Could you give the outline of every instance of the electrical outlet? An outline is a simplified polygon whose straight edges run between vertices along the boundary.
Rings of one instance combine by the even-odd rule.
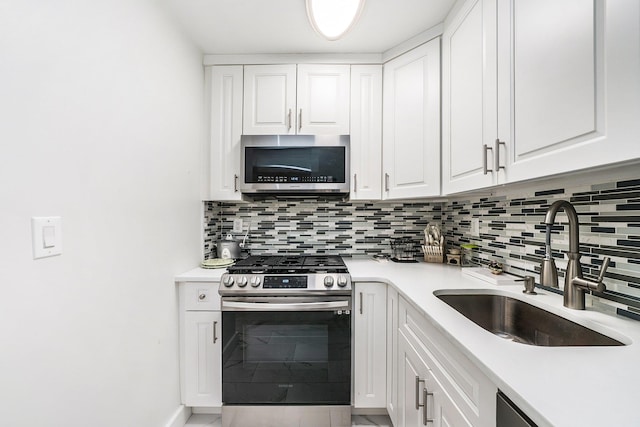
[[[472,218],[471,221],[470,229],[470,233],[472,237],[478,237],[480,236],[479,223],[479,218]]]
[[[243,229],[243,220],[240,218],[235,218],[233,224],[233,230],[231,230],[235,233],[242,233]]]

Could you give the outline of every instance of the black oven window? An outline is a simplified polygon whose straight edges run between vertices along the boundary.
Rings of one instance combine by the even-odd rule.
[[[279,364],[292,362],[309,364],[316,363],[328,363],[328,346],[329,336],[328,325],[288,325],[266,324],[264,325],[248,325],[244,327],[243,336],[245,342],[243,360],[249,363]]]
[[[345,183],[345,157],[346,149],[341,147],[268,148],[255,147],[245,147],[245,182],[250,183]]]
[[[350,404],[351,374],[351,345],[350,316],[333,312],[223,312],[223,403],[228,404],[265,404],[270,403],[293,404]]]

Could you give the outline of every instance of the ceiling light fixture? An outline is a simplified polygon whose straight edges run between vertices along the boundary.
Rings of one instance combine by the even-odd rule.
[[[364,6],[365,0],[306,0],[306,6],[308,18],[315,31],[323,37],[331,41],[337,40],[344,36],[356,23],[361,13]]]

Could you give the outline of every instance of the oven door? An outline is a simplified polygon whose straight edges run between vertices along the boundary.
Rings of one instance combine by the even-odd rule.
[[[349,405],[351,401],[351,296],[334,297],[222,297],[223,333],[222,400],[224,405],[263,405],[267,404],[290,405]]]

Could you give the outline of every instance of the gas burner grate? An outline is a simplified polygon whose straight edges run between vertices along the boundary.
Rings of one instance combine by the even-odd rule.
[[[322,273],[342,272],[346,271],[346,266],[340,256],[320,255],[300,256],[302,255],[255,255],[239,261],[234,265],[229,267],[228,271],[234,273],[269,274],[299,274]]]

